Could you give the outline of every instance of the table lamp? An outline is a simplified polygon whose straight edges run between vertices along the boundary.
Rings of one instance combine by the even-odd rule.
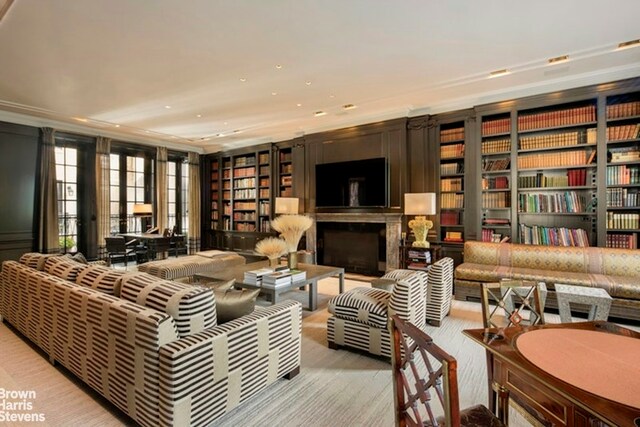
[[[291,197],[276,197],[275,202],[275,214],[298,214],[299,208],[299,199]]]
[[[405,197],[404,211],[405,215],[415,215],[417,216],[407,224],[414,234],[415,240],[411,246],[425,248],[431,247],[426,239],[428,231],[433,227],[433,222],[426,219],[426,215],[431,215],[435,214],[436,202],[436,197],[435,193],[407,193],[403,196]]]

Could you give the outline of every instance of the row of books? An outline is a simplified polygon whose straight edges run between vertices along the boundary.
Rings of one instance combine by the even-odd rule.
[[[507,191],[503,192],[482,193],[482,204],[483,208],[506,208],[511,206],[511,193]]]
[[[260,164],[269,163],[269,159],[270,155],[269,153],[260,153],[258,159]]]
[[[486,154],[506,152],[510,151],[511,147],[511,140],[508,138],[504,139],[495,140],[487,141],[483,141],[481,147],[481,153]]]
[[[607,207],[640,207],[640,200],[638,190],[630,190],[626,188],[606,188],[606,195]]]
[[[443,240],[447,242],[463,242],[462,232],[454,231],[447,231]]]
[[[500,134],[510,132],[511,128],[511,120],[508,116],[507,118],[498,119],[483,121],[481,128],[482,136],[487,136],[496,134]]]
[[[283,164],[285,165],[281,165],[280,172],[282,174],[291,174],[293,170],[293,165],[291,164]]]
[[[464,207],[464,194],[446,193],[441,195],[441,209],[459,209]]]
[[[443,175],[448,175],[459,174],[464,173],[464,164],[460,162],[458,163],[445,163],[440,165],[440,174]]]
[[[640,184],[640,166],[630,166],[623,165],[619,166],[607,166],[606,179],[607,185],[619,185]]]
[[[461,178],[449,178],[447,179],[442,179],[441,182],[441,191],[463,191],[463,179]]]
[[[226,189],[231,189],[231,182],[230,180],[227,180],[223,181],[223,187],[221,188]]]
[[[259,190],[259,197],[265,199],[270,197],[270,190],[267,188],[263,188]]]
[[[244,189],[240,190],[234,190],[233,195],[234,195],[234,199],[252,199],[256,198],[256,194],[257,194],[255,189]]]
[[[254,178],[239,178],[234,180],[234,187],[235,189],[239,189],[255,187],[256,179]]]
[[[607,127],[606,132],[606,141],[612,141],[631,140],[640,138],[640,123],[636,124],[633,124],[617,126],[611,126]]]
[[[520,189],[531,188],[556,187],[579,186],[585,186],[587,182],[587,169],[572,169],[567,171],[565,175],[547,175],[540,172],[533,175],[524,175],[518,177],[518,185]]]
[[[528,169],[546,167],[561,167],[583,165],[588,164],[594,160],[596,151],[594,149],[587,157],[587,152],[584,150],[575,150],[570,151],[543,153],[520,155],[518,157],[518,169]]]
[[[234,208],[237,210],[255,210],[255,202],[234,202]]]
[[[270,179],[268,178],[260,178],[259,182],[259,186],[262,187],[269,187],[270,185]]]
[[[261,165],[259,169],[259,172],[261,176],[268,175],[270,174],[270,166],[268,165]]]
[[[622,162],[629,162],[636,161],[640,160],[640,149],[636,146],[629,146],[627,147],[623,147],[611,148],[608,150],[611,157],[609,161],[613,163]]]
[[[234,223],[234,230],[237,231],[256,231],[256,225],[252,223],[241,222],[239,223]],[[225,227],[226,230],[229,227]]]
[[[251,270],[244,273],[244,277],[243,282],[249,284],[260,286],[267,288],[275,288],[289,285],[296,282],[303,281],[306,279],[306,272],[301,270],[291,269],[285,266],[272,268],[268,267],[255,270]]]
[[[259,214],[262,215],[270,215],[270,203],[267,201],[260,201],[259,206]]]
[[[607,234],[606,239],[606,248],[611,248],[638,249],[638,237],[636,233],[632,233],[628,234]]]
[[[606,108],[607,119],[611,119],[629,117],[636,116],[640,115],[640,101],[632,101],[628,102],[610,105],[609,104]]]
[[[505,176],[499,176],[501,177],[482,178],[482,190],[495,189],[509,189],[509,178]]]
[[[542,128],[554,127],[575,124],[588,123],[596,121],[596,105],[587,105],[587,106],[565,109],[561,110],[522,115],[518,117],[518,130],[530,130]]]
[[[483,158],[482,163],[482,170],[483,172],[508,170],[510,165],[510,158],[490,159]]]
[[[292,160],[292,153],[288,151],[280,151],[279,156],[280,162],[291,162]]]
[[[481,241],[486,242],[500,243],[503,239],[502,234],[494,232],[496,231],[492,229],[483,228],[481,234]]]
[[[622,229],[635,230],[640,229],[640,213],[629,213],[607,212],[607,229]]]
[[[233,219],[236,221],[255,221],[256,216],[254,212],[234,212],[233,215]]]
[[[460,140],[464,139],[464,128],[456,128],[454,129],[446,129],[440,131],[440,142],[448,142]]]
[[[235,178],[253,176],[256,174],[256,168],[254,167],[245,167],[238,169],[234,169],[233,173],[233,177]]]
[[[447,145],[441,146],[440,151],[440,155],[441,159],[453,158],[462,157],[464,156],[465,148],[465,144],[453,144],[451,145]]]
[[[511,221],[507,218],[484,218],[483,220],[483,224],[486,225],[496,225],[509,226]]]
[[[528,193],[519,195],[519,212],[534,213],[584,213],[586,209],[585,197],[574,191],[567,191],[549,194],[534,194]]]
[[[586,138],[582,138],[582,132],[568,132],[520,137],[520,144],[519,148],[523,150],[537,149],[561,147],[576,145],[583,143],[590,144],[595,144],[597,140],[596,135],[596,128],[586,130]]]
[[[461,213],[456,211],[442,211],[440,215],[440,224],[443,225],[460,225],[461,223]]]
[[[290,176],[282,176],[281,179],[281,185],[284,186],[291,186],[292,184],[292,177]]]
[[[589,247],[589,239],[586,231],[578,228],[554,227],[539,226],[537,225],[529,226],[525,224],[520,224],[520,242],[525,244],[555,246],[566,246]]]
[[[245,156],[243,157],[239,157],[235,158],[234,163],[234,167],[241,167],[255,165],[255,157],[251,156],[252,157]]]
[[[262,232],[271,232],[271,227],[270,220],[267,218],[260,218],[259,223],[259,231]]]

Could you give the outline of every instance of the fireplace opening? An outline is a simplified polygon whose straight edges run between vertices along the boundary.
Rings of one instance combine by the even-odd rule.
[[[381,223],[368,223],[318,222],[317,226],[318,240],[318,264],[342,267],[348,272],[370,275],[383,275],[386,269],[386,225]]]

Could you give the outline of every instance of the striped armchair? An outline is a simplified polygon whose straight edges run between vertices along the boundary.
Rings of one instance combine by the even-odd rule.
[[[426,326],[427,273],[419,271],[413,271],[410,275],[406,275],[398,280],[391,292],[381,289],[366,287],[360,287],[341,294],[331,299],[328,308],[330,315],[327,322],[327,338],[329,347],[335,349],[344,346],[366,351],[377,356],[391,357],[391,344],[390,321],[391,316],[395,314],[422,329]]]

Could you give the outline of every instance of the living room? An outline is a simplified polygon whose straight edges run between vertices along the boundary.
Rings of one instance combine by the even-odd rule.
[[[562,324],[562,284],[606,292],[609,321],[635,332],[640,318],[638,226],[640,177],[640,45],[634,20],[639,5],[627,1],[615,8],[572,1],[562,5],[522,7],[504,1],[481,6],[462,1],[448,5],[336,2],[323,6],[310,2],[261,5],[246,3],[172,5],[164,0],[150,8],[126,2],[46,5],[0,1],[0,37],[11,42],[0,47],[6,65],[0,71],[0,189],[0,261],[15,262],[16,285],[33,273],[17,263],[27,253],[83,255],[91,262],[110,259],[106,237],[139,236],[131,257],[113,260],[118,275],[145,270],[168,281],[184,278],[182,267],[199,252],[210,254],[197,265],[209,267],[223,251],[226,274],[192,270],[220,281],[235,278],[239,267],[267,260],[256,249],[259,242],[279,236],[272,223],[283,214],[309,217],[310,225],[296,243],[298,263],[332,268],[325,276],[309,267],[307,289],[258,296],[255,304],[295,330],[299,310],[299,347],[266,371],[264,390],[233,388],[228,409],[216,414],[214,425],[391,425],[395,421],[392,364],[369,335],[365,350],[347,338],[349,326],[330,326],[338,298],[360,288],[377,289],[369,295],[391,295],[374,287],[388,273],[445,259],[453,263],[452,292],[439,307],[430,296],[423,310],[438,312],[436,320],[422,315],[423,330],[458,361],[460,407],[489,403],[485,349],[461,332],[483,327],[482,284],[507,279],[545,283],[546,322]],[[102,425],[154,424],[144,405],[109,395],[74,370],[52,354],[74,353],[48,344],[42,331],[33,339],[12,321],[27,316],[8,309],[2,329],[0,389],[36,392],[29,400],[50,425]],[[100,282],[112,296],[126,290],[133,305],[145,299],[144,284],[118,276],[118,286]],[[183,238],[182,250],[164,260],[156,246],[165,233]],[[508,410],[512,425],[538,425],[516,401]],[[586,321],[590,310],[573,311],[574,321]],[[88,271],[73,280],[95,284]],[[275,314],[280,299],[296,302]],[[183,339],[179,315],[175,316],[178,343]],[[165,411],[157,420],[170,425],[172,418]],[[413,244],[422,232],[430,245]],[[59,388],[74,397],[60,400]],[[412,196],[425,202],[414,208]],[[175,408],[180,417],[191,410]],[[601,413],[600,423],[613,423]]]

